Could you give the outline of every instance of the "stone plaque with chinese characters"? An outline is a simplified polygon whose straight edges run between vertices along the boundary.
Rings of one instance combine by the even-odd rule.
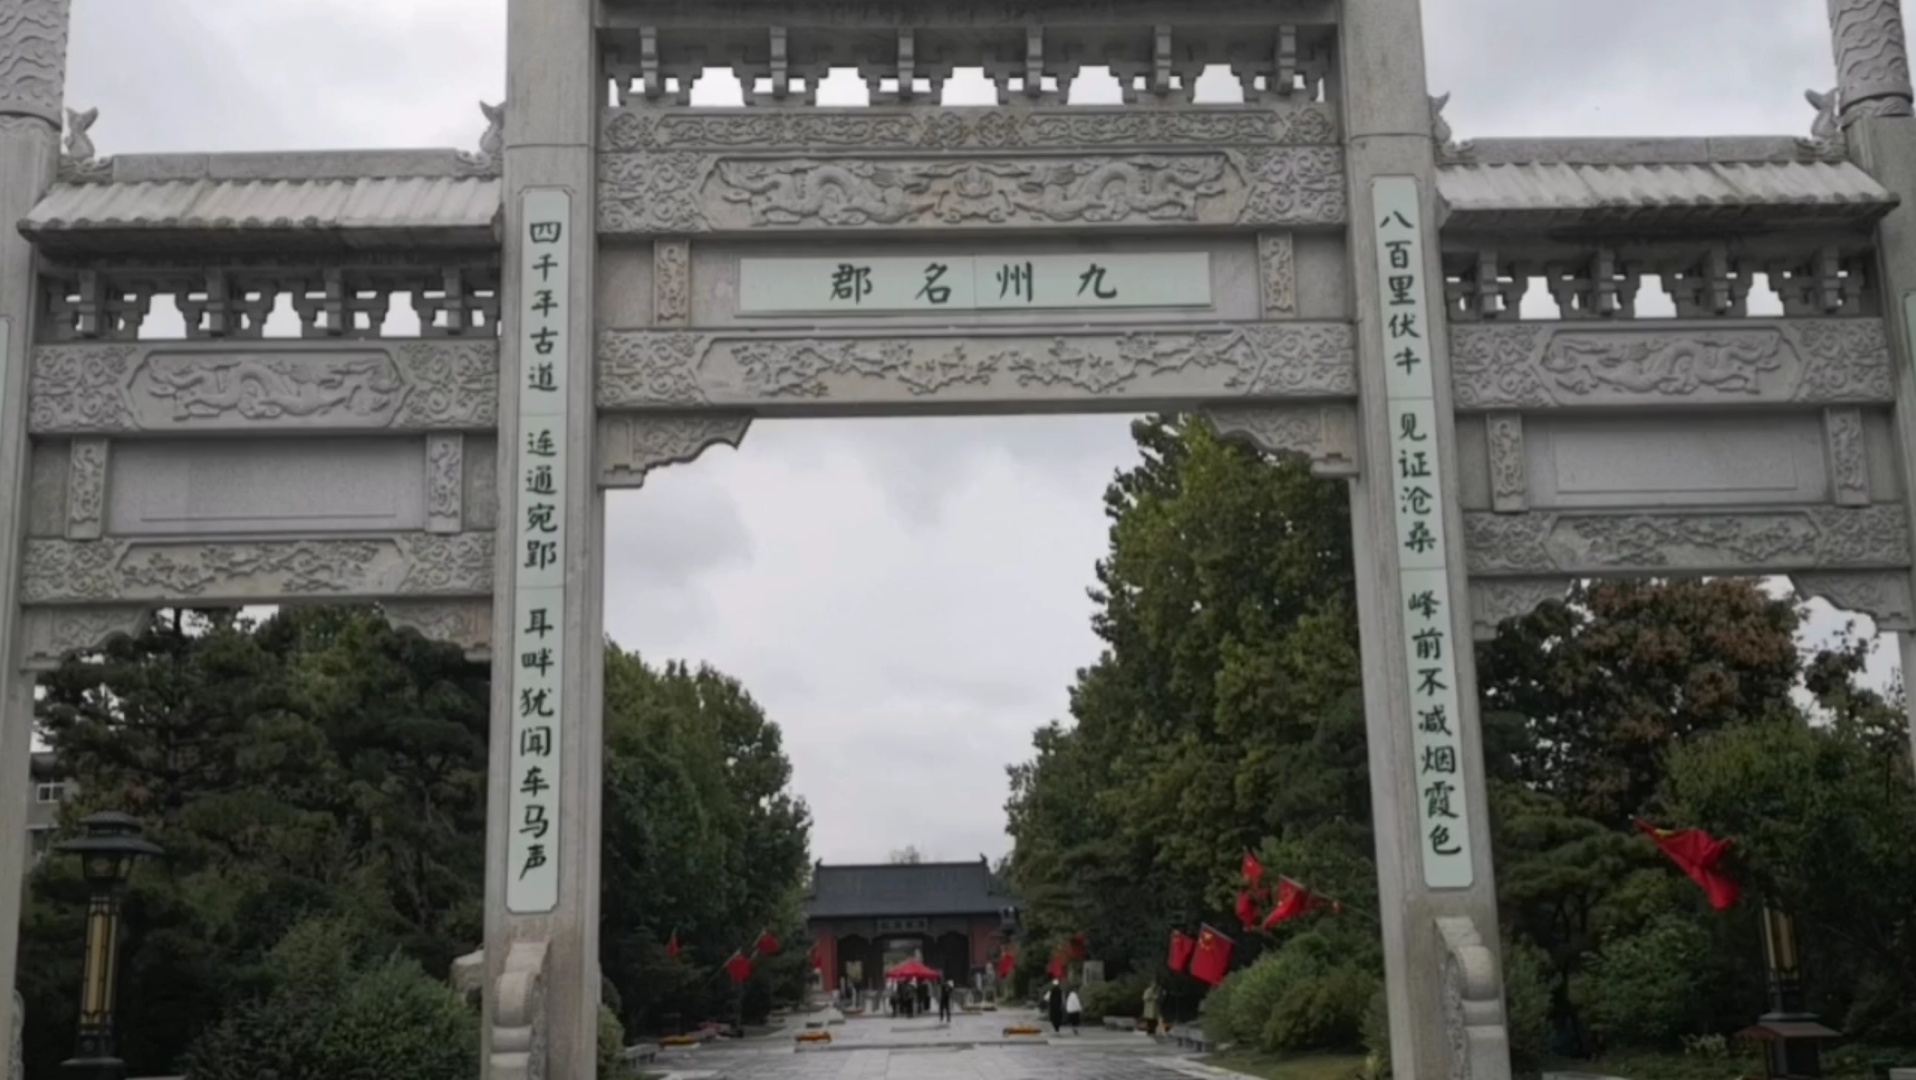
[[[523,195],[522,227],[527,231],[522,248],[517,466],[518,510],[510,552],[515,561],[515,625],[511,644],[513,717],[507,908],[518,915],[554,911],[559,897],[558,854],[560,756],[563,719],[563,635],[565,623],[567,344],[565,339],[569,293],[571,198],[561,189],[528,189]]]
[[[1437,449],[1437,420],[1431,360],[1420,194],[1414,178],[1381,176],[1372,182],[1387,379],[1391,479],[1396,506],[1396,540],[1400,569],[1398,601],[1403,607],[1408,686],[1424,879],[1430,888],[1468,888],[1473,875],[1461,740],[1448,563],[1444,540],[1444,492]]]
[[[739,279],[739,312],[746,315],[834,313],[1110,308],[1205,308],[1213,304],[1209,254],[1197,253],[1049,255],[797,258],[741,259]]]

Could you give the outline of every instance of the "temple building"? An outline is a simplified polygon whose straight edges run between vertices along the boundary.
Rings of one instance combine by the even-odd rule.
[[[982,855],[976,862],[855,865],[815,864],[806,909],[808,928],[816,944],[826,991],[837,992],[846,985],[865,990],[883,987],[885,970],[915,957],[960,985],[977,985],[994,958],[1002,935],[1006,911],[1018,906]]]

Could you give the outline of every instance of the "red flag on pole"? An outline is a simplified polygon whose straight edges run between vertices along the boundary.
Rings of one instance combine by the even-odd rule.
[[[1191,976],[1213,986],[1222,982],[1228,970],[1235,942],[1207,924],[1202,926],[1189,966]]]
[[[1083,933],[1072,934],[1069,944],[1069,956],[1071,960],[1082,961],[1087,957],[1087,942],[1086,937]]]
[[[1169,967],[1172,972],[1183,972],[1190,961],[1197,944],[1195,940],[1181,930],[1173,930],[1170,941]]]
[[[1279,878],[1277,904],[1263,922],[1262,928],[1268,930],[1279,923],[1303,915],[1316,908],[1333,906],[1331,901],[1315,894],[1302,885],[1288,878]]]
[[[997,974],[1000,979],[1009,979],[1015,969],[1016,961],[1015,951],[1006,946],[1001,952],[997,961]]]
[[[665,949],[668,958],[675,960],[679,957],[681,949],[675,929],[671,934],[666,944]]]
[[[768,931],[762,930],[754,945],[754,953],[759,956],[776,954],[780,947],[779,940]]]
[[[1236,898],[1235,912],[1243,928],[1247,930],[1257,928],[1259,921],[1258,907],[1256,897],[1248,890],[1240,890]]]
[[[1740,895],[1740,889],[1736,882],[1716,869],[1735,841],[1728,839],[1719,840],[1700,829],[1665,830],[1656,828],[1645,821],[1637,820],[1636,825],[1695,882],[1704,889],[1713,908],[1721,912],[1735,905]]]
[[[741,984],[747,981],[753,973],[753,967],[751,961],[740,952],[736,952],[726,962],[724,966],[726,972],[735,984]]]
[[[1264,867],[1254,854],[1247,850],[1244,854],[1241,866],[1241,870],[1244,881],[1248,886],[1255,887],[1261,883],[1264,873]]]
[[[1061,949],[1054,952],[1049,961],[1046,970],[1048,975],[1055,980],[1062,980],[1067,972],[1067,954],[1065,950]]]
[[[820,940],[815,940],[810,950],[810,961],[813,968],[822,972],[825,968],[823,952],[824,941]]]

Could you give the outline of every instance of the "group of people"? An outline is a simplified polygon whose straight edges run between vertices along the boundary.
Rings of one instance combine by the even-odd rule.
[[[906,1018],[930,1013],[935,998],[939,1021],[948,1023],[951,1019],[954,987],[950,980],[941,981],[935,988],[930,981],[906,982],[901,980],[894,985],[887,999],[889,1015]]]
[[[1064,1026],[1069,1026],[1074,1035],[1081,1034],[1082,1004],[1076,988],[1067,989],[1055,978],[1046,992],[1046,1010],[1054,1033],[1060,1032]]]

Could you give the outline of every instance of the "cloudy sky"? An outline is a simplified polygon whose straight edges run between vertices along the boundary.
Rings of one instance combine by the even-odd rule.
[[[802,791],[817,813],[814,854],[828,861],[876,860],[909,843],[936,859],[1003,853],[1004,766],[1025,756],[1032,728],[1063,713],[1073,671],[1096,657],[1085,591],[1106,539],[1100,492],[1112,473],[1135,460],[1124,417],[969,420],[759,423],[738,452],[719,448],[695,465],[657,473],[643,492],[614,493],[609,513],[608,632],[649,657],[705,660],[741,678],[785,730]],[[75,0],[68,104],[102,112],[92,132],[101,153],[476,145],[483,123],[475,102],[501,98],[504,84],[504,0]],[[1823,0],[1616,0],[1599,7],[1528,0],[1425,0],[1430,88],[1455,95],[1446,115],[1461,138],[1501,135],[1806,134],[1813,116],[1802,91],[1833,83]],[[958,86],[967,104],[986,103],[982,81]],[[724,103],[725,86],[715,86],[705,103]]]

